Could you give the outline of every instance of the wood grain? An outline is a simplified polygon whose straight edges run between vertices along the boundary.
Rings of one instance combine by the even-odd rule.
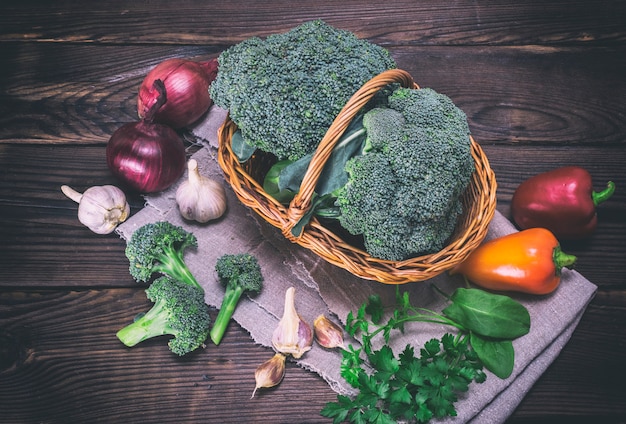
[[[77,222],[76,205],[59,192],[63,183],[81,190],[93,185],[118,184],[105,165],[105,146],[112,132],[124,123],[136,120],[135,100],[137,89],[147,71],[167,57],[206,59],[247,38],[285,31],[304,21],[319,18],[388,48],[400,67],[410,72],[418,83],[449,95],[466,113],[473,134],[487,154],[498,179],[498,210],[508,217],[511,197],[519,182],[537,173],[572,163],[590,170],[597,190],[612,179],[618,187],[612,199],[598,207],[599,227],[591,239],[563,244],[564,250],[579,257],[576,269],[598,286],[598,291],[567,346],[530,391],[507,423],[626,423],[626,370],[622,353],[626,345],[626,291],[623,284],[626,253],[626,116],[626,2],[619,0],[441,1],[390,0],[382,3],[359,0],[306,2],[279,0],[265,1],[98,2],[22,0],[0,5],[0,253],[0,423],[160,422],[165,423],[328,423],[318,411],[336,395],[320,377],[288,362],[287,375],[280,387],[262,391],[251,401],[254,368],[273,354],[271,350],[254,344],[247,333],[233,322],[219,348],[212,346],[181,359],[171,354],[163,337],[128,350],[115,337],[116,331],[150,306],[141,287],[130,278],[123,242],[117,235],[98,236]],[[140,194],[126,189],[134,214],[144,206]]]
[[[312,3],[287,1],[259,2],[241,0],[208,3],[186,0],[174,3],[152,2],[148,6],[117,0],[99,4],[94,2],[88,9],[79,8],[80,2],[55,3],[26,1],[12,4],[0,20],[0,41],[31,41],[116,44],[163,44],[228,45],[252,36],[266,36],[273,33],[286,31],[305,20],[322,19],[335,26],[356,32],[360,36],[386,46],[402,44],[473,45],[497,44],[520,45],[585,43],[590,44],[618,44],[625,40],[623,25],[625,14],[622,2],[606,0],[594,1],[547,1],[535,0],[519,3],[503,0],[484,2],[464,0],[447,3],[431,0],[417,2],[406,0],[377,3],[360,0],[335,1],[325,0]]]
[[[483,47],[470,49],[456,46],[402,46],[389,49],[400,67],[411,73],[420,86],[432,88],[450,96],[467,114],[474,137],[481,143],[551,144],[555,145],[590,144],[623,145],[626,139],[623,123],[623,100],[626,96],[626,48],[595,48]],[[116,46],[51,44],[45,43],[7,60],[5,65],[15,73],[4,79],[6,90],[2,115],[0,119],[0,143],[98,144],[107,142],[113,132],[125,123],[137,120],[136,109],[137,90],[146,73],[161,60],[172,57],[184,57],[199,60],[217,56],[210,49],[188,48],[183,50],[172,48],[136,46],[124,48],[122,55]],[[37,65],[43,56],[60,58],[67,67],[60,68],[44,58],[44,65]],[[32,68],[46,75],[45,83],[35,78]],[[25,66],[32,71],[18,72],[18,66]],[[82,72],[70,72],[78,66]]]
[[[319,422],[318,413],[324,403],[334,399],[334,394],[318,376],[289,363],[283,390],[261,391],[250,401],[254,385],[254,369],[272,354],[271,350],[253,345],[242,331],[230,328],[219,348],[212,345],[179,359],[167,348],[167,337],[153,339],[131,349],[124,347],[115,336],[117,330],[129,323],[136,314],[150,308],[151,304],[140,290],[81,291],[58,291],[0,292],[0,317],[6,317],[10,310],[11,319],[4,320],[0,336],[3,346],[0,357],[0,397],[3,401],[0,422],[139,422],[161,422],[165,423],[198,422],[275,422],[276,407],[285,397],[308,388],[306,405],[286,401],[279,414],[299,422]],[[90,352],[80,356],[76,352]],[[68,309],[73,316],[68,320]],[[237,408],[244,403],[247,408]]]

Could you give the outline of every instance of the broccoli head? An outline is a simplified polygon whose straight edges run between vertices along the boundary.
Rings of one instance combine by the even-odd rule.
[[[175,280],[167,276],[162,276],[154,280],[146,290],[147,298],[154,303],[153,307],[146,313],[137,317],[135,321],[117,332],[117,336],[124,345],[131,347],[147,339],[162,335],[171,335],[175,336],[168,343],[170,350],[177,355],[184,355],[203,345],[209,335],[210,319],[208,306],[204,303],[204,292],[196,287]]]
[[[296,160],[314,151],[337,115],[352,95],[368,80],[386,70],[395,68],[396,64],[386,49],[359,38],[351,32],[337,29],[319,20],[307,22],[285,33],[271,35],[264,40],[254,37],[233,46],[223,52],[219,57],[219,74],[210,87],[211,98],[218,106],[229,110],[230,117],[237,125],[245,142],[282,159]]]
[[[263,278],[260,267],[256,258],[252,255],[247,253],[241,254],[229,254],[221,256],[217,261],[215,268],[220,281],[225,287],[225,294],[217,317],[210,333],[210,337],[215,344],[219,344],[226,330],[228,324],[241,297],[244,292],[257,293],[262,290],[263,282]]]
[[[130,273],[136,281],[149,282],[154,273],[158,273],[168,275],[176,280],[189,284],[199,289],[203,290],[185,263],[183,258],[184,252],[188,247],[197,247],[197,239],[195,235],[178,226],[165,221],[144,224],[134,232],[127,244],[125,251],[126,255],[130,262]]]
[[[352,234],[363,235],[366,251],[376,257],[389,260],[402,260],[422,254],[432,253],[442,249],[455,228],[458,217],[462,212],[462,195],[469,183],[474,169],[469,132],[466,116],[449,98],[431,89],[415,89],[397,88],[389,98],[388,106],[372,109],[364,115],[363,122],[366,138],[364,153],[351,158],[345,167],[349,180],[337,193],[337,204],[340,210],[340,224]]]

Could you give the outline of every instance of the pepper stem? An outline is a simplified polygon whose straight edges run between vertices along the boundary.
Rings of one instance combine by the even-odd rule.
[[[605,201],[611,197],[615,190],[615,184],[611,181],[610,180],[607,184],[607,188],[599,192],[592,192],[592,198],[594,205],[598,206],[597,205]]]
[[[576,256],[568,254],[562,251],[560,245],[555,247],[553,251],[553,260],[555,267],[557,275],[560,275],[562,268],[567,267],[565,268],[571,269],[577,260]]]

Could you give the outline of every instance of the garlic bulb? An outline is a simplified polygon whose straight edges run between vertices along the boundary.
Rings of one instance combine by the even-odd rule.
[[[194,159],[188,160],[188,179],[182,182],[176,193],[176,200],[181,214],[184,218],[202,223],[219,218],[223,215],[226,210],[227,205],[226,200],[226,194],[223,185],[216,181],[201,175],[198,169],[198,162]]]
[[[300,317],[295,308],[295,288],[291,287],[286,290],[284,310],[283,315],[276,329],[274,330],[272,338],[272,344],[277,351],[284,354],[291,354],[294,358],[298,359],[311,348],[313,340],[313,332],[309,324]]]
[[[69,198],[78,203],[78,220],[96,234],[108,234],[112,232],[118,224],[126,220],[130,214],[130,207],[122,190],[112,185],[96,186],[90,187],[82,194],[64,184],[61,188],[62,192]]]

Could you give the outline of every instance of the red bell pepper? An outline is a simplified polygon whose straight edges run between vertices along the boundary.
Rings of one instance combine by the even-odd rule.
[[[571,240],[585,238],[592,234],[597,225],[596,205],[608,199],[614,192],[615,188],[614,182],[608,182],[607,188],[599,192],[594,192],[590,175],[585,169],[574,166],[567,166],[533,176],[520,184],[513,195],[511,209],[513,220],[522,229],[541,227],[548,229],[560,240]]]

